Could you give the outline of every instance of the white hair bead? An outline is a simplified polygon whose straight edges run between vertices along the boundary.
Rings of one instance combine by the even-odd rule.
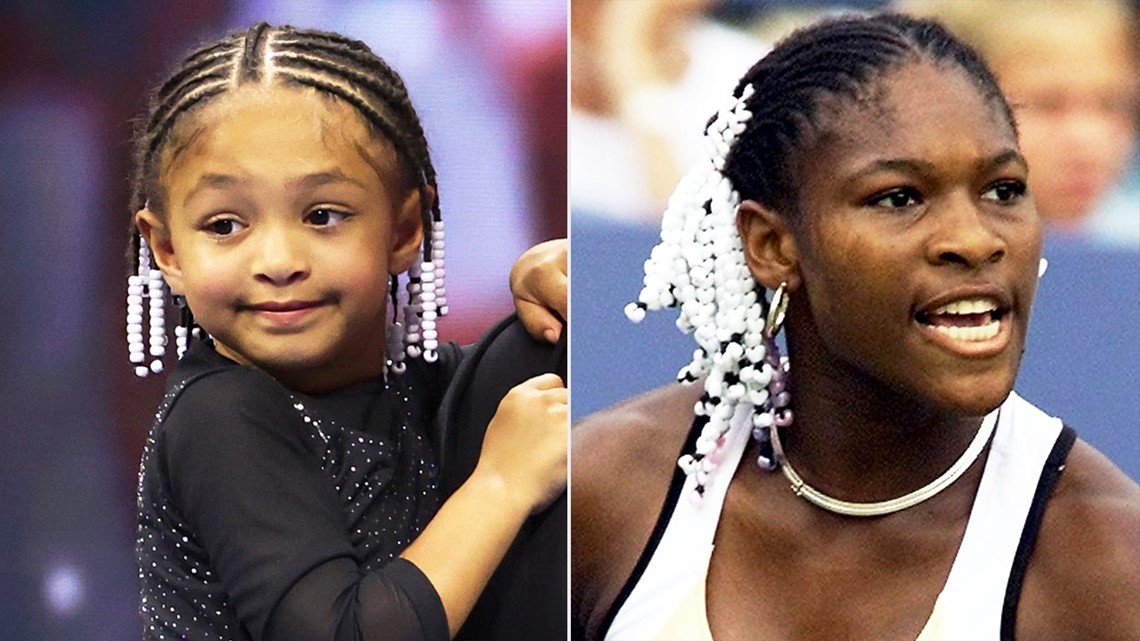
[[[672,307],[678,309],[677,328],[693,335],[698,347],[689,363],[678,371],[678,380],[687,381],[704,376],[705,397],[711,402],[698,402],[694,407],[695,415],[709,417],[696,446],[697,458],[718,456],[738,404],[749,403],[757,415],[767,415],[771,410],[767,387],[773,378],[771,366],[763,362],[775,345],[765,345],[766,303],[746,264],[743,248],[735,222],[740,195],[722,171],[737,137],[743,133],[751,116],[747,102],[754,92],[752,85],[744,86],[739,97],[728,97],[704,132],[708,158],[686,173],[669,199],[662,221],[660,239],[645,262],[643,287],[636,301],[626,306],[625,315],[635,322],[642,320],[646,311]],[[697,475],[698,490],[702,492],[712,466],[702,472],[690,465],[691,458],[682,457],[677,463],[687,475]]]

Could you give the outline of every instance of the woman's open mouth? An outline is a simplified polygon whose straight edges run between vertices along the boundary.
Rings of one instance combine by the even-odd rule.
[[[1009,309],[994,299],[985,297],[959,299],[915,314],[915,321],[931,341],[957,354],[970,357],[986,357],[1002,352],[1008,343],[1010,335]]]

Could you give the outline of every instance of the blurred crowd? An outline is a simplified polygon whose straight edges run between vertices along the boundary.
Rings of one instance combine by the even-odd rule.
[[[1140,100],[1136,4],[1117,0],[900,0],[893,2],[736,2],[712,0],[576,0],[572,3],[571,200],[574,213],[655,224],[678,177],[702,156],[699,132],[737,80],[775,41],[801,25],[828,14],[845,11],[889,9],[936,18],[977,49],[990,64],[1015,110],[1023,150],[1030,166],[1030,189],[1052,238],[1140,250],[1140,165],[1136,160]]]

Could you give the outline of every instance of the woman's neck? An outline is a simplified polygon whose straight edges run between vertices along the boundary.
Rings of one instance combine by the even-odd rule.
[[[786,456],[808,484],[836,498],[858,502],[883,501],[911,492],[938,477],[959,458],[979,429],[982,417],[965,415],[926,404],[919,399],[892,388],[829,352],[812,329],[788,327],[790,367],[789,376],[794,423],[778,433]]]

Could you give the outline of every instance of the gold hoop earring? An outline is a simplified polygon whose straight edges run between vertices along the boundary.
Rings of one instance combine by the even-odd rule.
[[[787,286],[786,282],[781,282],[780,286],[773,292],[769,307],[764,330],[766,338],[773,338],[780,330],[784,321],[788,303]]]

